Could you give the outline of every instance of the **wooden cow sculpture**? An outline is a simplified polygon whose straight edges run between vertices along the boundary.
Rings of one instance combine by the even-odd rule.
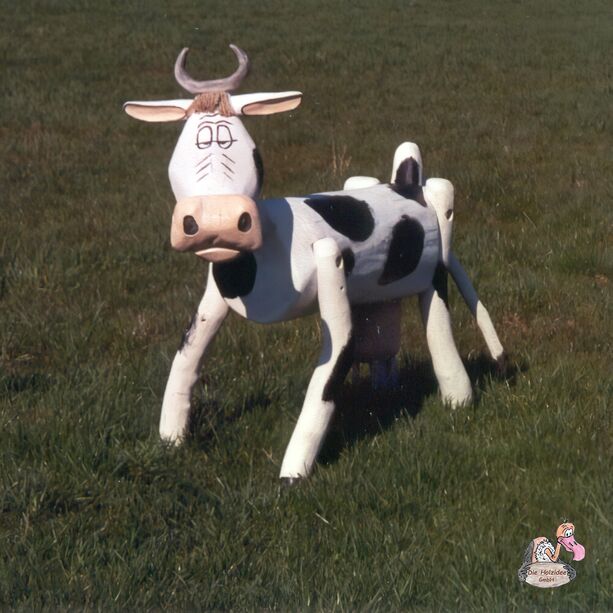
[[[240,66],[231,78],[197,83],[185,73],[186,48],[179,55],[174,72],[179,83],[197,98],[156,102],[128,102],[123,106],[129,115],[145,121],[187,120],[169,165],[170,180],[177,201],[172,219],[171,244],[180,251],[192,251],[211,263],[204,296],[173,362],[163,401],[160,432],[164,439],[180,442],[185,435],[189,417],[191,393],[200,375],[202,358],[230,309],[250,320],[265,323],[280,322],[307,314],[319,307],[322,324],[322,351],[306,393],[304,404],[283,461],[280,476],[287,483],[310,474],[334,409],[333,392],[343,381],[353,361],[352,307],[418,295],[434,369],[444,399],[455,406],[472,400],[472,387],[453,340],[447,303],[447,270],[452,275],[475,317],[494,359],[502,359],[503,351],[491,321],[463,269],[450,250],[453,215],[453,185],[442,178],[424,181],[420,150],[413,143],[403,143],[395,154],[390,185],[369,179],[352,181],[360,187],[336,192],[255,201],[261,182],[261,164],[253,142],[237,116],[287,111],[297,107],[302,96],[298,91],[269,94],[230,95],[247,72],[248,60],[244,52],[232,45]]]

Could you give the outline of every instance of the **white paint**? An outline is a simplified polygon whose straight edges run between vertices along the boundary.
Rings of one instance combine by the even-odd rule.
[[[217,333],[229,310],[215,283],[208,283],[206,290],[190,328],[186,333],[186,337],[183,345],[175,355],[166,387],[163,402],[159,429],[161,438],[176,443],[181,442],[185,435],[189,418],[191,394],[193,388],[201,375],[201,362],[207,348]]]
[[[441,248],[441,260],[447,268],[449,264],[449,257],[451,250],[451,242],[453,223],[454,195],[454,189],[452,184],[446,179],[433,178],[427,180],[423,190],[424,198],[429,205],[435,210],[439,225]]]
[[[258,195],[258,180],[253,158],[255,144],[238,117],[224,117],[217,114],[194,113],[186,120],[169,165],[169,176],[173,192],[177,201],[189,196],[235,194]]]
[[[377,178],[368,176],[354,176],[348,178],[345,182],[343,188],[344,191],[361,189],[371,187],[380,184],[380,182]]]
[[[280,474],[281,478],[307,477],[311,471],[334,409],[334,403],[330,400],[323,400],[324,390],[338,361],[340,353],[349,341],[351,330],[351,312],[346,287],[346,282],[340,250],[336,242],[331,238],[325,238],[314,242],[313,249],[317,271],[318,301],[322,325],[322,348],[318,363],[309,384],[301,412],[284,457]]]
[[[419,296],[419,301],[426,332],[428,348],[432,357],[433,367],[443,399],[454,407],[469,403],[472,399],[472,391],[470,382],[456,347],[451,328],[449,312],[443,300],[431,286]]]

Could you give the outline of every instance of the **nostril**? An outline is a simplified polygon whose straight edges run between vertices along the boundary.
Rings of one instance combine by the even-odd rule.
[[[185,234],[191,236],[195,235],[199,231],[199,227],[195,219],[190,215],[186,215],[183,220],[183,228]]]
[[[246,232],[250,230],[252,226],[252,219],[250,214],[244,211],[239,218],[237,226],[240,232]]]

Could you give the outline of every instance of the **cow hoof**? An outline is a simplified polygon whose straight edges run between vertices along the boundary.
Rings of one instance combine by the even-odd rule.
[[[286,488],[292,487],[300,483],[303,479],[302,477],[282,477],[280,478],[281,486],[282,486]]]

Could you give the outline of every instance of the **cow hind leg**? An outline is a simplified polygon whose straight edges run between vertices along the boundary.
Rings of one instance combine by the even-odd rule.
[[[456,347],[452,332],[449,312],[447,304],[447,273],[443,266],[439,264],[431,287],[419,295],[419,299],[422,317],[426,331],[427,342],[432,359],[434,371],[444,400],[454,406],[466,404],[472,400],[472,390],[470,381]]]
[[[333,393],[335,388],[342,383],[353,361],[351,312],[347,295],[345,276],[340,250],[334,239],[326,238],[316,242],[313,247],[317,270],[318,298],[320,313],[322,321],[322,348],[318,363],[309,384],[301,412],[283,459],[280,476],[284,483],[290,484],[299,478],[308,476],[312,469],[334,410]]]
[[[174,358],[164,394],[159,430],[162,439],[175,443],[180,443],[186,434],[190,412],[192,390],[199,377],[204,353],[220,327],[228,312],[228,308],[210,274],[206,290],[197,311],[183,337],[181,344]]]
[[[461,264],[454,255],[449,253],[449,271],[466,303],[471,311],[484,338],[489,351],[492,357],[503,367],[505,358],[505,353],[488,312],[479,298],[469,278]]]

